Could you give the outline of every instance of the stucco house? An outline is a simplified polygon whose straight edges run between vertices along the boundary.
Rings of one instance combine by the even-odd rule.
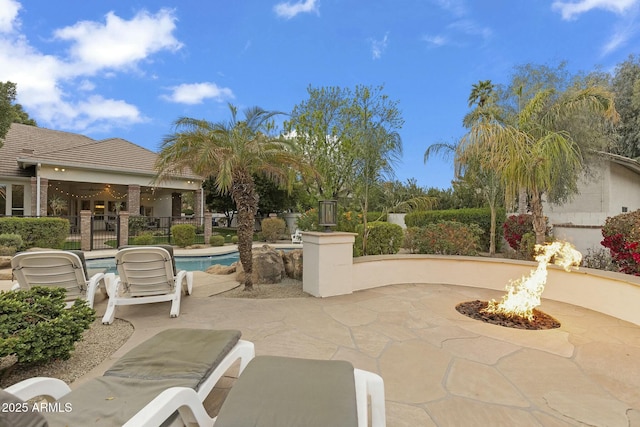
[[[110,219],[120,211],[127,211],[132,215],[143,215],[157,217],[181,216],[182,195],[189,192],[194,194],[194,210],[196,216],[203,217],[203,178],[189,172],[158,182],[154,182],[156,153],[118,137],[97,141],[82,135],[13,123],[0,150],[0,215],[11,216],[46,216],[54,214],[69,217],[73,227],[81,210],[90,211],[94,214],[94,228],[108,228]]]
[[[585,255],[588,249],[595,250],[604,248],[599,244],[602,240],[601,229],[607,217],[640,209],[640,162],[618,155],[601,152],[602,161],[593,166],[591,177],[584,177],[579,183],[579,193],[570,201],[562,205],[555,205],[545,204],[544,211],[549,220],[549,224],[553,227],[553,234],[557,238],[571,242]]]

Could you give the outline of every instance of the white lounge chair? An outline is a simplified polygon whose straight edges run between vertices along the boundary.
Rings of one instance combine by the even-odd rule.
[[[12,396],[25,400],[42,396],[55,403],[51,405],[54,409],[33,415],[43,415],[50,427],[69,426],[102,426],[153,427],[176,424],[210,426],[213,421],[206,412],[202,403],[218,381],[233,364],[239,360],[239,373],[243,371],[255,354],[253,343],[239,339],[240,331],[218,331],[202,329],[171,329],[163,331],[138,346],[119,359],[103,376],[91,379],[72,391],[62,380],[51,378],[32,378],[11,386],[6,389]]]
[[[182,290],[188,295],[192,294],[193,282],[193,273],[182,270],[175,272],[175,260],[166,248],[153,246],[141,246],[137,247],[125,247],[118,250],[115,257],[118,274],[113,287],[113,292],[110,293],[107,308],[102,320],[103,324],[111,324],[115,316],[115,310],[118,305],[131,305],[171,301],[170,317],[177,317],[180,312],[180,305]]]
[[[12,290],[23,289],[29,289],[34,286],[62,287],[66,289],[66,304],[69,308],[79,298],[86,300],[89,306],[93,307],[95,294],[100,286],[108,293],[115,278],[114,274],[97,273],[88,278],[83,252],[77,251],[60,251],[50,250],[18,253],[11,259],[12,271],[16,281],[12,286]]]
[[[369,427],[369,408],[371,415],[371,427],[382,427],[386,426],[385,409],[384,384],[382,378],[376,374],[354,368],[350,362],[335,360],[315,360],[268,356],[258,356],[252,360],[234,384],[221,407],[215,422],[215,427],[233,427],[244,426],[267,427],[292,427],[296,426],[315,427],[327,426],[356,427]],[[367,403],[370,398],[370,409]]]
[[[291,236],[292,243],[302,243],[302,232],[298,229],[296,229],[296,230]]]

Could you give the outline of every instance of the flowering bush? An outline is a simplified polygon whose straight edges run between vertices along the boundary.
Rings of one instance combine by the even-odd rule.
[[[528,214],[520,214],[518,215],[512,215],[507,218],[503,225],[504,236],[510,247],[517,251],[520,249],[520,243],[523,236],[527,233],[533,232],[533,224],[532,215]]]
[[[629,213],[627,213],[607,218],[602,230],[603,239],[601,243],[604,247],[608,248],[612,259],[619,271],[627,274],[640,275],[640,210]]]

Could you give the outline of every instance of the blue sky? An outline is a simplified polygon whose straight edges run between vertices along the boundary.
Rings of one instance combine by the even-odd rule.
[[[156,151],[164,135],[172,132],[171,123],[182,116],[218,121],[229,119],[228,101],[242,108],[254,106],[287,112],[307,97],[307,86],[385,85],[385,93],[398,102],[406,123],[401,131],[405,155],[395,171],[399,180],[415,177],[422,186],[448,188],[454,172],[450,161],[435,159],[423,164],[424,149],[434,142],[453,142],[465,133],[460,121],[468,111],[467,100],[472,85],[482,79],[507,84],[514,66],[527,63],[554,65],[566,59],[570,71],[601,69],[611,72],[640,46],[639,0],[292,0],[284,3],[277,0],[206,1],[182,0],[83,1],[79,0],[0,0],[0,80],[18,83],[18,100],[41,127],[81,133],[96,139],[119,137]]]

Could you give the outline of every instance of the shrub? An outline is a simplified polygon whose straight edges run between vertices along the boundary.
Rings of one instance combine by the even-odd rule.
[[[533,222],[532,215],[528,214],[520,214],[518,215],[512,215],[507,218],[503,225],[504,238],[508,243],[511,248],[517,251],[520,247],[520,241],[525,233],[533,232]]]
[[[409,227],[404,230],[403,248],[404,248],[410,251],[410,253],[417,253],[418,249],[417,245],[418,239],[420,235],[421,229],[418,227]]]
[[[19,363],[42,363],[58,359],[68,359],[76,341],[81,339],[83,331],[89,328],[94,319],[95,311],[86,305],[86,301],[76,300],[71,308],[65,309],[65,288],[35,287],[29,290],[22,290],[0,293],[0,357],[15,355]]]
[[[140,216],[136,215],[137,216],[130,216],[128,220],[129,235],[133,236],[137,235],[144,230],[147,225],[148,218],[144,216]]]
[[[479,242],[479,249],[487,251],[489,249],[491,221],[491,214],[489,208],[467,208],[465,209],[437,210],[429,211],[416,211],[408,213],[405,217],[405,224],[409,227],[422,227],[431,224],[436,224],[442,221],[454,221],[465,224],[477,224],[482,231]],[[497,226],[505,222],[505,210],[501,208],[496,211],[496,222]],[[500,250],[502,240],[497,231],[495,240],[496,250]]]
[[[225,243],[225,237],[221,235],[212,235],[210,238],[210,242],[209,242],[211,246],[223,246]]]
[[[597,250],[587,249],[587,254],[583,257],[582,264],[583,267],[597,269],[607,271],[618,271],[618,267],[613,261],[608,249],[601,249]]]
[[[9,256],[13,255],[22,248],[24,244],[21,236],[17,234],[12,234],[8,233],[6,234],[0,234],[0,255],[5,256]]]
[[[356,255],[371,255],[394,254],[398,252],[402,244],[403,238],[403,230],[398,224],[391,224],[381,221],[375,221],[367,224],[367,239],[366,252],[362,254],[362,246],[364,226],[361,224],[356,227],[358,234],[355,245]]]
[[[476,224],[465,224],[454,221],[442,221],[435,224],[429,224],[416,230],[413,244],[416,252],[423,254],[462,255],[476,255],[478,251],[480,238],[482,231]]]
[[[280,236],[284,235],[286,229],[286,225],[285,221],[281,218],[266,218],[262,220],[261,226],[263,238],[268,242],[274,242],[280,238]]]
[[[179,224],[171,227],[171,233],[173,237],[175,244],[180,247],[186,247],[194,244],[196,236],[196,227],[192,225],[188,224]]]
[[[232,237],[231,235],[231,243],[236,244],[237,244],[239,239],[237,235],[233,235]]]
[[[609,249],[612,260],[617,266],[619,271],[627,274],[640,275],[640,210],[622,214],[616,216],[607,218],[602,230],[602,234],[604,238],[600,243],[605,247]]]
[[[135,245],[150,245],[154,244],[155,240],[152,232],[144,232],[132,238],[132,244]]]
[[[318,224],[318,209],[312,208],[301,214],[297,221],[297,225],[300,230],[305,231],[320,231],[320,228]]]
[[[23,241],[23,245],[19,250],[27,249],[32,247],[53,248],[57,249],[62,248],[66,239],[69,236],[70,226],[68,219],[50,217],[36,218],[4,217],[0,219],[0,234],[19,234]]]

